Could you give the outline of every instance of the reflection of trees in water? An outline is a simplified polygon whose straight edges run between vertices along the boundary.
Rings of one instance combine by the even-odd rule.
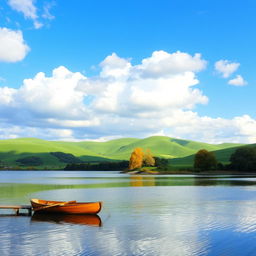
[[[139,187],[140,186],[179,186],[190,185],[194,185],[194,177],[184,177],[186,178],[180,177],[167,177],[147,176],[131,176],[130,179],[130,185]]]
[[[168,177],[146,176],[131,176],[130,179],[130,186],[138,187],[145,186],[216,186],[220,185],[225,186],[237,186],[256,185],[256,181],[252,180],[240,179],[245,177],[236,177],[232,176],[228,177],[193,177]]]
[[[159,186],[178,186],[191,185],[193,184],[193,180],[191,178],[189,179],[185,179],[181,178],[179,179],[175,177],[170,177],[166,178],[162,177],[158,177],[157,179],[156,177],[156,185]]]
[[[187,178],[179,177],[167,177],[147,176],[131,176],[130,179],[130,185],[133,186],[139,187],[142,186],[179,186],[190,185],[194,185],[194,179],[196,178],[191,177]]]
[[[146,186],[156,186],[155,181],[155,177],[153,176],[131,176],[130,179],[130,185],[135,187]]]
[[[201,178],[196,178],[194,181],[194,185],[197,186],[215,186],[219,185],[226,186],[243,186],[252,185],[256,185],[256,181],[251,180],[247,180],[237,179],[233,177],[224,177],[226,178],[221,177],[217,178],[205,177],[199,177]]]

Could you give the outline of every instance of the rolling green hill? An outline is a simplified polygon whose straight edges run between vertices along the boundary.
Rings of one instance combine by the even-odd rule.
[[[199,150],[203,148],[212,151],[228,148],[236,146],[240,146],[243,144],[234,144],[230,143],[222,144],[209,144],[205,143],[186,140],[178,139],[162,136],[154,136],[143,139],[127,138],[108,141],[109,142],[80,142],[78,143],[81,147],[96,153],[100,156],[118,160],[129,159],[130,155],[134,148],[139,147],[143,148],[145,150],[150,149],[153,155],[168,158],[184,157],[193,154]]]
[[[214,151],[219,152],[219,157],[224,159],[226,161],[227,157],[234,147],[240,146],[243,144],[234,144],[230,143],[220,144],[210,144],[161,136],[154,136],[143,139],[131,138],[118,139],[105,142],[95,142],[89,141],[75,142],[49,141],[33,138],[22,138],[16,139],[0,140],[0,159],[2,166],[11,166],[13,167],[21,165],[19,160],[31,160],[32,156],[35,164],[39,158],[38,164],[40,168],[62,168],[68,163],[50,152],[60,152],[67,154],[73,154],[69,158],[74,156],[79,161],[93,161],[128,160],[133,149],[139,146],[145,150],[150,149],[153,155],[166,158],[183,158],[183,160],[176,160],[183,162],[190,162],[191,155],[204,148],[210,151]]]

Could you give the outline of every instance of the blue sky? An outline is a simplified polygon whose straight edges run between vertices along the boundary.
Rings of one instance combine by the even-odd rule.
[[[102,140],[123,137],[144,137],[152,135],[164,135],[216,143],[231,142],[256,143],[256,118],[253,106],[256,89],[255,84],[254,65],[256,57],[254,49],[256,39],[254,31],[256,23],[255,13],[256,5],[255,1],[191,1],[185,0],[131,1],[66,1],[0,0],[0,138],[37,137],[46,139],[77,140],[89,139]]]

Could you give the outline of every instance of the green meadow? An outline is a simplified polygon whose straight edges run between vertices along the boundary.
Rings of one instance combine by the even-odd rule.
[[[193,164],[194,155],[198,150],[203,149],[210,151],[214,151],[216,156],[217,160],[224,163],[228,163],[230,155],[233,153],[236,148],[244,144],[223,143],[225,144],[210,144],[188,140],[177,139],[163,136],[154,136],[143,139],[133,138],[127,138],[117,139],[105,142],[84,141],[78,142],[49,141],[33,138],[25,138],[0,140],[0,156],[1,166],[15,168],[15,167],[30,168],[34,167],[48,169],[60,169],[65,167],[67,163],[74,161],[93,162],[109,161],[128,160],[133,149],[137,147],[141,147],[145,150],[150,149],[154,156],[170,159],[170,165],[176,167],[191,167]],[[52,152],[61,152],[67,154],[71,154],[71,158],[68,161],[60,157],[56,157]],[[41,160],[33,167],[33,160],[31,164],[25,163],[21,163],[21,159],[32,159],[30,157]]]

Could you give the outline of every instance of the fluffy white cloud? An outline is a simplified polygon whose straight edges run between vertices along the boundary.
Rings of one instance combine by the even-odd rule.
[[[140,65],[132,66],[129,60],[123,59],[114,54],[108,57],[101,63],[102,71],[99,78],[90,82],[96,85],[99,92],[93,103],[93,107],[99,111],[115,113],[124,115],[139,116],[148,112],[158,111],[164,108],[192,108],[199,103],[207,103],[207,97],[203,95],[201,91],[193,87],[199,82],[196,78],[195,72],[205,69],[206,61],[202,59],[200,53],[193,56],[186,53],[177,52],[172,54],[162,51],[155,51],[150,58],[143,59]],[[89,94],[88,80],[84,86],[80,83],[80,88]]]
[[[237,75],[235,78],[228,81],[228,84],[236,86],[243,86],[247,85],[247,81],[245,81],[243,77],[241,75]]]
[[[202,59],[200,54],[197,53],[193,56],[189,55],[189,54],[177,51],[177,52],[171,54],[164,51],[154,51],[151,57],[143,59],[141,64],[134,67],[135,73],[138,72],[140,76],[145,77],[161,77],[170,76],[174,74],[178,74],[183,73],[189,71],[193,72],[197,72],[203,70],[206,66],[206,61]]]
[[[248,115],[242,115],[244,116],[236,117],[232,120],[234,124],[234,125],[237,129],[237,134],[241,135],[245,138],[243,139],[249,143],[255,143],[256,141],[256,120],[252,118]]]
[[[17,125],[8,125],[0,124],[0,139],[12,139],[22,137],[34,137],[43,138],[51,140],[53,140],[57,138],[61,140],[75,140],[74,135],[73,137],[73,132],[71,129],[67,129],[57,128],[59,129],[40,127],[32,127]]]
[[[256,143],[256,120],[247,115],[236,117],[232,119],[217,118],[213,118],[206,116],[200,116],[196,113],[191,111],[182,111],[180,110],[172,115],[163,119],[164,122],[163,127],[165,127],[166,135],[174,134],[176,137],[185,138],[213,143],[233,142],[238,143]]]
[[[36,0],[8,0],[8,3],[10,7],[14,10],[19,12],[23,14],[26,19],[30,19],[33,21],[34,25],[35,28],[38,29],[42,27],[43,25],[43,23],[39,22],[39,18],[37,8],[35,5]],[[54,18],[54,16],[50,14],[50,12],[49,11],[52,6],[53,5],[49,3],[45,3],[43,9],[43,11],[42,18],[50,20]]]
[[[220,73],[224,78],[228,78],[231,75],[239,68],[240,64],[241,63],[231,62],[227,60],[220,60],[215,63],[215,70]]]
[[[73,72],[62,66],[53,70],[52,75],[48,77],[42,71],[33,78],[24,80],[20,88],[16,89],[5,87],[0,88],[0,123],[9,129],[0,129],[0,137],[31,136],[56,139],[92,139],[122,137],[143,137],[157,134],[210,142],[256,142],[256,120],[248,116],[242,116],[229,119],[200,116],[194,111],[194,107],[199,104],[207,104],[208,98],[196,87],[198,84],[197,73],[205,68],[207,62],[198,54],[193,56],[186,53],[177,52],[172,54],[161,51],[153,53],[151,57],[143,59],[139,65],[132,65],[130,60],[121,58],[114,53],[100,63],[101,70],[98,76],[92,77],[86,77],[78,72]],[[158,69],[159,65],[163,69]]]
[[[16,90],[12,88],[4,87],[0,87],[0,101],[2,105],[11,105],[11,102],[12,104],[14,97],[15,92],[16,94]]]
[[[50,117],[70,117],[75,118],[85,114],[85,108],[83,102],[84,94],[76,90],[77,83],[81,80],[86,78],[80,73],[73,73],[64,67],[61,66],[53,70],[52,77],[46,77],[43,72],[38,73],[33,79],[25,79],[15,98],[15,102],[20,103],[32,112],[36,114],[48,115]]]
[[[8,4],[15,10],[22,13],[25,17],[31,19],[36,20],[38,16],[37,15],[37,10],[34,4],[35,1],[33,0],[8,0]]]
[[[0,61],[5,62],[15,62],[23,60],[29,51],[29,49],[28,45],[24,42],[23,35],[21,31],[15,31],[10,29],[4,28],[0,28]]]
[[[125,77],[129,75],[129,72],[131,68],[131,64],[130,64],[129,60],[124,59],[119,57],[114,53],[111,53],[113,54],[105,58],[105,60],[101,62],[100,66],[102,67],[102,70],[100,74],[101,77],[112,77],[114,78]]]

